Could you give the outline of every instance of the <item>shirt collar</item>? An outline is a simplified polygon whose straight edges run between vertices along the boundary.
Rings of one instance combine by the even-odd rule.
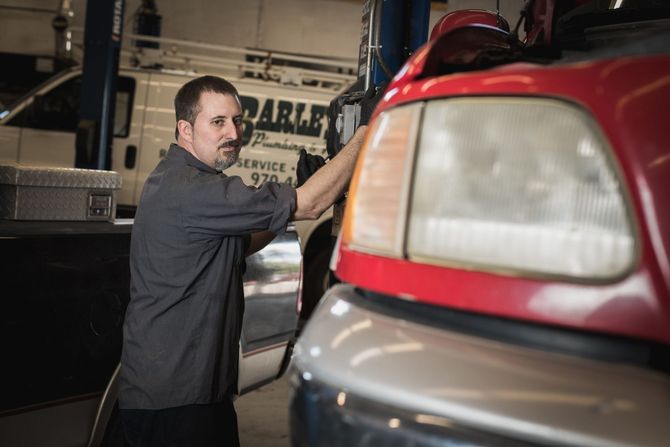
[[[198,159],[191,153],[182,147],[175,143],[172,143],[167,153],[166,157],[170,159],[175,159],[182,158],[188,165],[209,173],[218,174],[219,172],[202,162]]]

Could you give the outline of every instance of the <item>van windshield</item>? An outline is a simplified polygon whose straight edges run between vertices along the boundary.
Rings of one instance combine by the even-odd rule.
[[[66,69],[59,72],[31,89],[13,101],[7,104],[0,104],[0,120],[3,120],[22,103],[34,96],[42,89],[46,86],[52,84],[73,71],[72,69]]]

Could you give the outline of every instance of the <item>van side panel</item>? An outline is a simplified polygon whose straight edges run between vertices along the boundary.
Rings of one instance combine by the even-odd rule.
[[[120,71],[120,75],[134,80],[134,88],[131,97],[117,95],[117,117],[121,110],[130,106],[130,124],[126,136],[118,136],[114,138],[112,153],[112,164],[111,169],[122,175],[123,182],[121,190],[117,194],[117,203],[125,205],[132,205],[137,189],[141,188],[144,180],[139,181],[139,155],[141,151],[141,139],[143,131],[143,123],[145,115],[145,103],[147,96],[149,74],[137,70],[131,71]],[[132,105],[129,105],[126,101],[132,101]]]
[[[20,137],[20,128],[7,126],[0,126],[0,163],[16,163],[18,160],[18,148]]]
[[[139,153],[137,167],[137,186],[134,193],[132,204],[138,205],[144,182],[166,152],[170,144],[175,141],[174,133],[175,129],[175,115],[173,101],[178,89],[190,78],[182,76],[155,73],[148,75],[143,132],[141,133],[140,144],[141,149]]]
[[[21,130],[19,157],[19,163],[23,165],[30,166],[74,167],[75,163],[75,134],[71,132],[28,128],[24,126]]]

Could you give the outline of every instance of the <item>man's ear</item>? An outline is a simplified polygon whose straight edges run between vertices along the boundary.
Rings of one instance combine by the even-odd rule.
[[[184,120],[179,120],[177,123],[177,127],[179,131],[180,136],[186,141],[188,142],[192,142],[192,126],[188,121]]]

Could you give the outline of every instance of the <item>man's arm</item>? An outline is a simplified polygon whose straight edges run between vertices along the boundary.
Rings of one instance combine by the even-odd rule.
[[[270,243],[274,239],[276,235],[269,231],[263,231],[259,232],[250,234],[250,242],[245,253],[245,256],[249,256],[262,249]]]
[[[296,208],[292,216],[292,220],[301,220],[316,219],[338,199],[347,187],[352,176],[358,154],[363,143],[367,128],[368,127],[364,125],[359,127],[345,147],[331,160],[317,171],[301,186],[296,189]],[[276,235],[268,230],[250,234],[250,242],[245,254],[247,257],[260,250],[270,243]]]
[[[316,219],[337,200],[347,187],[352,176],[358,154],[364,140],[367,126],[360,126],[345,147],[331,160],[324,166],[316,171],[303,185],[296,189],[296,208],[292,216],[293,220],[305,220]]]

